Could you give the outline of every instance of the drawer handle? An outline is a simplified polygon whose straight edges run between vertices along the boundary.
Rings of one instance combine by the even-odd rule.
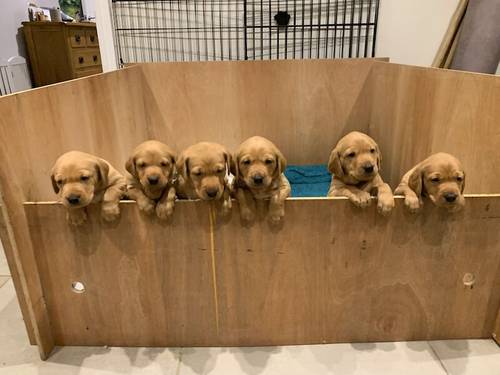
[[[84,61],[84,58],[83,57],[79,57],[78,60],[81,65]]]
[[[93,57],[93,61],[96,62],[97,62],[98,58],[95,54]]]
[[[93,42],[95,41],[95,36],[93,35],[90,36],[90,41]]]
[[[78,43],[80,43],[81,39],[80,35],[75,35],[75,41]]]

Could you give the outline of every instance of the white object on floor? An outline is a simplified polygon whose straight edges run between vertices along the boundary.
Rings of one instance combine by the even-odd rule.
[[[14,56],[6,60],[0,60],[0,95],[4,95],[26,90],[32,88],[30,76],[26,61],[22,56]]]

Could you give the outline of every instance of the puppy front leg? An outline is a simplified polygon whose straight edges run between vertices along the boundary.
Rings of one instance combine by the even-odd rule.
[[[256,208],[255,205],[255,201],[250,191],[242,188],[237,188],[235,195],[239,205],[240,215],[241,219],[246,222],[251,222],[255,220],[255,212]]]
[[[109,222],[117,219],[120,215],[119,201],[123,196],[126,189],[126,185],[124,184],[118,183],[107,188],[104,194],[101,211],[101,215],[104,220]]]
[[[284,217],[285,211],[285,204],[286,198],[290,196],[291,190],[291,185],[283,174],[280,178],[280,182],[279,189],[276,195],[273,194],[270,199],[269,206],[269,217],[272,222],[276,223],[280,221]]]
[[[139,185],[133,184],[128,184],[127,194],[130,199],[135,200],[139,209],[149,215],[153,213],[155,209],[155,202],[146,196],[142,190]]]
[[[157,215],[160,219],[165,220],[169,218],[173,214],[176,196],[176,192],[175,187],[171,186],[164,192],[160,200],[156,206],[156,211]]]
[[[85,209],[86,208],[74,208],[72,209],[68,209],[67,214],[67,219],[70,224],[76,226],[82,225],[87,219],[87,215]]]
[[[422,200],[406,183],[402,183],[396,188],[395,193],[397,195],[403,195],[405,198],[404,203],[407,208],[411,213],[415,213],[419,211],[423,204]]]
[[[362,208],[368,207],[371,202],[371,197],[370,193],[359,189],[353,186],[346,185],[340,181],[335,181],[332,185],[328,194],[328,196],[344,196],[348,198],[355,206]]]
[[[386,183],[382,183],[378,188],[377,196],[378,200],[377,205],[378,210],[383,216],[387,215],[391,212],[395,205],[394,198],[390,186]]]
[[[228,186],[224,186],[224,190],[222,200],[223,198],[222,207],[222,215],[225,216],[229,215],[231,211],[232,207],[231,194],[230,189]]]

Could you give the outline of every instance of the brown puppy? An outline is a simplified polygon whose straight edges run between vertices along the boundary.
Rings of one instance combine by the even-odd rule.
[[[154,140],[150,140],[142,143],[136,147],[125,165],[126,169],[132,176],[128,178],[127,191],[127,195],[132,199],[136,201],[139,209],[151,215],[156,209],[157,216],[161,219],[166,219],[173,214],[176,193],[174,185],[176,155],[172,149],[163,143]]]
[[[391,212],[394,205],[394,199],[391,189],[388,184],[384,183],[379,173],[380,169],[381,159],[379,148],[375,141],[367,135],[359,132],[351,132],[342,138],[335,147],[330,156],[328,167],[333,176],[328,196],[347,196],[357,207],[367,207],[370,203],[372,193],[376,193],[378,200],[378,208],[379,212],[385,215]]]
[[[91,203],[102,202],[102,217],[107,221],[112,221],[118,218],[120,214],[119,201],[124,195],[126,188],[126,181],[124,177],[106,161],[93,155],[77,151],[70,151],[60,156],[53,167],[51,177],[52,183],[55,193],[59,195],[63,204],[68,208],[68,220],[71,224],[78,225],[82,224],[86,219],[85,207]]]
[[[228,175],[229,167],[232,162],[231,157],[226,148],[220,144],[207,142],[200,142],[185,149],[180,155],[177,162],[177,169],[179,174],[176,187],[178,197],[185,199],[201,199],[207,201],[223,201],[222,212],[225,215],[229,213],[232,206],[230,194],[231,188],[228,179]]]
[[[263,137],[255,136],[243,142],[239,147],[234,156],[235,162],[233,166],[232,172],[235,176],[235,194],[239,204],[240,210],[240,214],[243,220],[250,221],[254,220],[255,204],[255,200],[270,199],[269,204],[269,219],[273,222],[278,222],[284,217],[284,204],[286,199],[290,194],[291,188],[289,183],[283,173],[286,167],[286,160],[278,148],[270,141]]]
[[[445,208],[451,211],[456,211],[462,208],[465,204],[463,193],[465,185],[465,173],[459,160],[450,154],[444,153],[438,153],[432,155],[426,159],[419,163],[404,175],[401,182],[394,193],[404,195],[406,207],[412,212],[418,211],[423,204],[422,197],[428,196],[436,206]]]

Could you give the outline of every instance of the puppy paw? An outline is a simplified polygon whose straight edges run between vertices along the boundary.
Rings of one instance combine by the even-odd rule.
[[[356,206],[360,208],[365,208],[369,206],[371,202],[371,197],[370,193],[366,192],[360,192],[350,197],[351,202]]]
[[[411,213],[415,213],[419,211],[421,207],[421,202],[419,198],[418,197],[406,196],[404,202],[404,203],[407,208]]]
[[[255,215],[251,209],[245,209],[240,207],[240,213],[241,219],[245,222],[253,222],[255,219]]]
[[[140,210],[145,213],[149,215],[153,214],[155,210],[155,203],[153,200],[146,198],[145,198],[137,201],[137,205],[139,209]]]
[[[85,223],[87,219],[87,215],[85,211],[83,210],[78,210],[76,211],[68,211],[67,215],[67,219],[70,224],[75,226],[79,226],[84,224]]]
[[[108,222],[114,221],[115,220],[119,218],[120,214],[119,204],[111,203],[109,204],[103,204],[102,206],[101,215],[104,220]]]
[[[377,207],[379,213],[385,216],[390,214],[390,213],[395,206],[395,202],[393,196],[391,195],[386,195],[388,196],[383,196],[379,197]]]
[[[166,220],[170,218],[173,214],[174,208],[174,204],[170,203],[163,204],[159,203],[156,207],[156,213],[158,217],[162,220]]]
[[[277,208],[279,209],[274,209],[269,211],[268,218],[272,225],[273,224],[278,224],[284,217],[285,211],[284,213],[284,208]]]
[[[232,204],[231,199],[225,199],[222,204],[222,216],[226,216],[230,214],[232,208]]]

